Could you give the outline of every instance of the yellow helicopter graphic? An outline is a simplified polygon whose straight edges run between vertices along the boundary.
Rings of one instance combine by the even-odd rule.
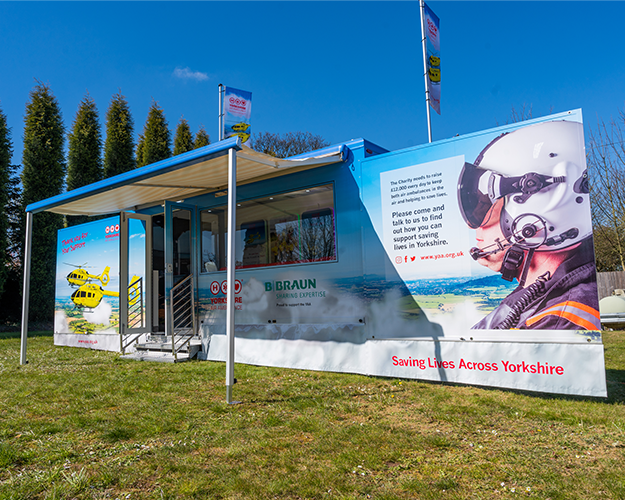
[[[94,309],[98,306],[105,295],[117,297],[119,296],[119,292],[111,292],[103,289],[100,285],[92,283],[87,283],[82,285],[71,295],[71,299],[77,308],[82,309]]]
[[[440,69],[434,68],[429,68],[429,72],[428,70],[430,80],[433,82],[440,82],[441,78],[440,71]]]
[[[239,122],[241,123],[236,124],[231,127],[233,131],[238,132],[245,132],[250,126],[251,125],[244,122]]]
[[[246,245],[253,245],[256,240],[260,240],[261,239],[261,235],[260,232],[255,232],[257,233],[251,234],[249,235],[245,241]]]
[[[238,132],[232,135],[232,136],[236,135],[240,137],[243,143],[245,143],[249,138],[251,134],[244,132]]]
[[[100,285],[93,283],[84,283],[71,295],[71,299],[77,308],[82,309],[95,309],[100,303],[104,296],[119,297],[119,293],[105,290]],[[129,305],[134,305],[137,301],[141,300],[141,296],[139,289],[141,278],[135,275],[131,280],[128,291],[129,297]]]
[[[98,280],[105,286],[107,285],[110,279],[109,275],[110,267],[106,266],[103,272],[99,275],[93,275],[86,271],[85,268],[86,263],[82,265],[77,265],[66,263],[64,264],[75,267],[76,269],[70,272],[66,277],[68,284],[72,287],[79,287],[88,283],[94,280]]]

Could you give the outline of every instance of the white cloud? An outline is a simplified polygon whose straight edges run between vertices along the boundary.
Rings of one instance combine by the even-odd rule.
[[[110,323],[110,317],[112,313],[112,307],[104,298],[101,303],[94,309],[90,311],[84,311],[83,315],[86,320],[91,323],[109,325]]]
[[[208,75],[199,71],[192,71],[189,67],[181,68],[177,67],[173,72],[173,76],[178,78],[185,79],[189,79],[199,81],[203,81],[209,79]]]

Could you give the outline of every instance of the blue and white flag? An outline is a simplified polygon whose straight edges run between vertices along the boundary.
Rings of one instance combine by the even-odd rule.
[[[224,102],[223,137],[225,139],[237,135],[241,138],[242,143],[247,143],[251,136],[251,126],[250,122],[251,110],[251,92],[241,90],[229,87],[225,87],[225,94]]]
[[[440,115],[440,102],[441,92],[440,87],[441,83],[440,54],[440,20],[424,2],[424,13],[426,40],[428,85],[430,106]]]

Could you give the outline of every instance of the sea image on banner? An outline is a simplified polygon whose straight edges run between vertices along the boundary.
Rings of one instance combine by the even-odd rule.
[[[407,303],[414,300],[431,321],[441,325],[446,336],[457,336],[488,340],[502,335],[500,331],[507,331],[506,338],[524,340],[570,340],[601,339],[588,184],[581,123],[574,121],[537,121],[533,124],[511,126],[501,130],[470,136],[452,147],[442,144],[424,153],[416,151],[390,158],[387,165],[379,165],[379,182],[365,188],[365,202],[377,233],[383,242],[392,269],[387,269],[387,276],[399,275],[412,295],[401,299]]]
[[[119,216],[105,219],[59,230],[57,238],[57,259],[54,332],[82,334],[103,333],[117,334],[119,326],[119,251],[120,223]]]

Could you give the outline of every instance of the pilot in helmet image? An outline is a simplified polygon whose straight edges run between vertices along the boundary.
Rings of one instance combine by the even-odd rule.
[[[524,127],[498,137],[486,146],[473,163],[465,163],[459,178],[458,195],[460,210],[467,225],[476,231],[476,246],[470,250],[471,256],[480,264],[500,274],[503,280],[518,282],[518,287],[499,304],[490,314],[474,325],[474,329],[600,330],[600,322],[592,232],[588,178],[584,157],[582,124],[568,121],[552,121]]]

